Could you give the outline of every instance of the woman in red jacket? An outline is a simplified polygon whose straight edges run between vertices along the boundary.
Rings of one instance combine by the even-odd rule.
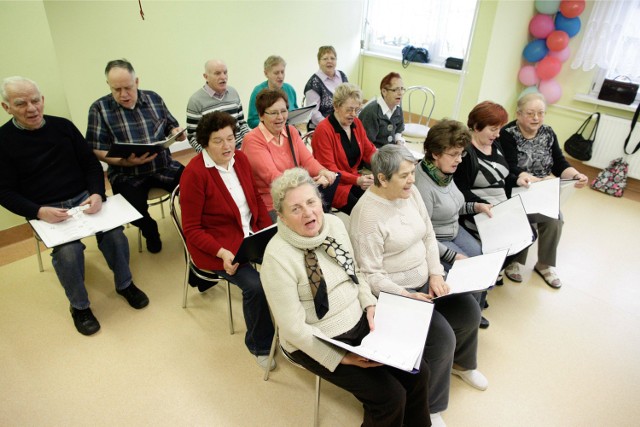
[[[358,170],[362,163],[369,164],[371,157],[377,149],[368,139],[362,122],[357,118],[362,102],[362,93],[358,87],[349,83],[344,83],[336,88],[333,98],[334,112],[318,124],[313,135],[312,143],[313,155],[327,169],[341,173],[341,180],[336,191],[332,206],[349,214],[365,190],[373,184],[373,176],[369,174],[360,174]]]
[[[203,148],[202,152],[195,156],[186,167],[181,178],[181,196],[182,222],[188,248],[194,262],[198,268],[212,271],[242,289],[243,299],[243,312],[247,328],[245,343],[261,367],[266,368],[274,329],[258,272],[249,264],[233,264],[233,259],[245,236],[271,225],[272,221],[256,188],[250,164],[243,153],[235,150],[235,120],[230,114],[218,111],[203,116],[196,129],[196,140]],[[271,370],[276,366],[272,363]]]

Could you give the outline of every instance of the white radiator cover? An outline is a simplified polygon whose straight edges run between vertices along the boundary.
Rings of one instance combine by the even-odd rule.
[[[625,155],[623,150],[624,146],[624,142],[629,132],[631,124],[631,120],[603,114],[602,113],[593,148],[593,152],[591,160],[583,163],[601,169],[606,168],[611,160],[620,157],[624,157],[629,164],[629,177],[640,179],[640,150],[634,155]],[[629,152],[640,142],[640,123],[636,123],[628,148]]]

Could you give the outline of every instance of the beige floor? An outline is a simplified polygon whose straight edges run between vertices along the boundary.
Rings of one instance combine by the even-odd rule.
[[[68,310],[68,304],[51,266],[50,257],[45,254],[45,272],[39,273],[34,255],[0,267],[0,426],[112,426],[116,425],[301,426],[312,424],[313,377],[277,356],[279,365],[268,382],[243,345],[244,326],[239,289],[232,288],[236,335],[228,335],[224,289],[218,286],[203,294],[190,292],[188,309],[181,309],[182,252],[169,218],[159,221],[165,245],[161,254],[137,253],[135,228],[126,229],[132,251],[131,263],[136,283],[151,296],[150,306],[140,311],[133,310],[114,291],[109,271],[91,239],[87,239],[87,281],[94,312],[102,324],[101,332],[86,338],[75,331]],[[586,189],[577,193],[564,208],[566,224],[560,249],[559,270],[565,286],[556,292],[529,271],[535,259],[530,259],[523,284],[506,283],[489,294],[490,307],[485,313],[492,326],[480,332],[479,367],[491,382],[487,392],[476,391],[453,377],[449,409],[443,415],[449,426],[633,426],[640,420],[640,232],[640,203],[628,200],[619,200]],[[324,382],[319,415],[323,426],[360,426],[362,409],[352,396]],[[160,217],[158,207],[152,215]]]

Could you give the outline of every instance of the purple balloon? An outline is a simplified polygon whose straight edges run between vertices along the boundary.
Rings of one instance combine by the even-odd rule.
[[[550,51],[548,55],[548,56],[558,58],[561,62],[565,62],[570,56],[570,47],[568,46],[563,49],[564,50],[556,51]]]
[[[547,54],[549,50],[544,39],[537,39],[532,41],[526,45],[523,51],[523,57],[529,62],[534,63],[539,61],[544,58]]]
[[[555,20],[555,29],[557,30],[564,31],[571,37],[575,36],[580,31],[581,25],[580,17],[570,18],[565,17],[562,13],[557,13]]]

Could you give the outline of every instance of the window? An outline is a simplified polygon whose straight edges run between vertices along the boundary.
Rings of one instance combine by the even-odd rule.
[[[623,76],[636,83],[640,82],[640,30],[637,24],[640,20],[640,0],[631,0],[622,2],[595,2],[594,7],[584,29],[584,36],[571,67],[575,69],[581,68],[587,72],[597,66],[599,70],[594,79],[591,89],[591,95],[597,96],[605,78],[610,79]]]
[[[432,63],[442,64],[447,57],[453,57],[464,58],[467,48],[476,8],[477,0],[368,0],[367,13],[365,47],[366,51],[401,57],[401,49],[408,44],[426,48],[429,52]]]

